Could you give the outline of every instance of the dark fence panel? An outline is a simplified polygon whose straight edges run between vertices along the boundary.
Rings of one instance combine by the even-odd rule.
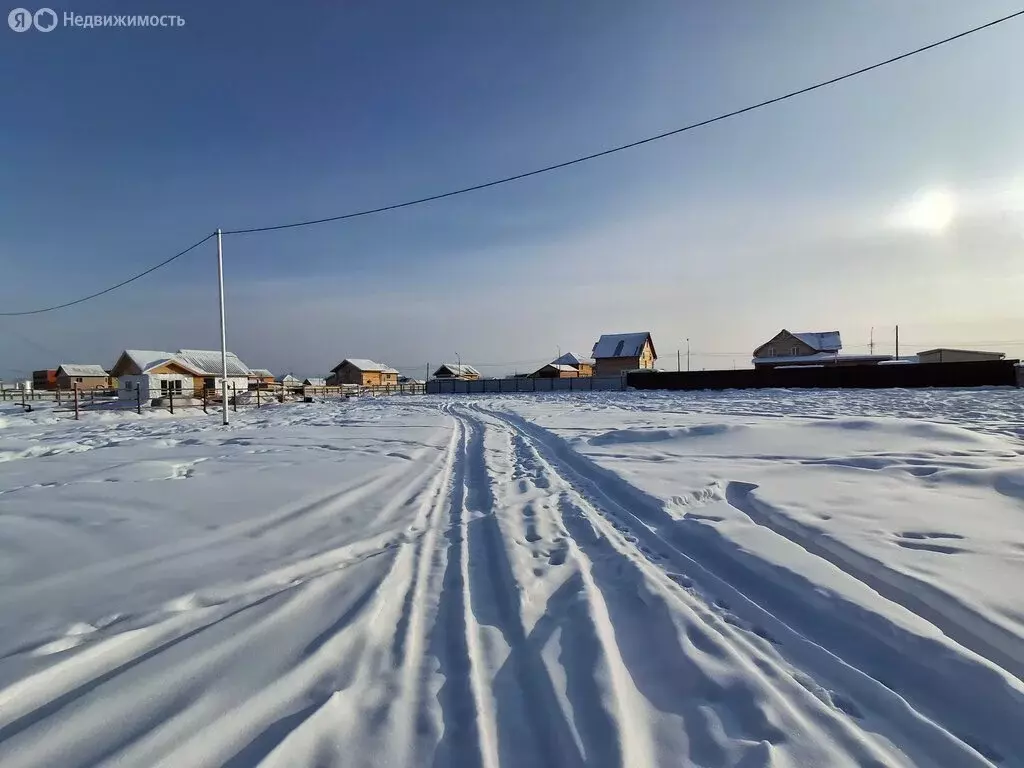
[[[627,386],[647,390],[712,390],[766,388],[898,388],[1005,386],[1018,386],[1016,360],[923,364],[869,365],[777,369],[773,368],[679,372],[638,371],[627,373]]]

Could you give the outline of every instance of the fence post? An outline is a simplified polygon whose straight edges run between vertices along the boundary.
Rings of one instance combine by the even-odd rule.
[[[56,402],[58,405],[61,404],[60,387],[59,389],[59,385],[56,389]]]
[[[258,410],[261,406],[260,389],[258,385],[256,391],[256,403]]]
[[[26,391],[24,385],[24,383],[22,383],[21,388],[21,396],[23,409],[25,407],[26,403]]]
[[[232,386],[232,391],[233,395],[232,402],[232,408],[233,412],[237,412],[237,385],[233,383]]]
[[[139,415],[141,415],[141,386],[139,382],[136,385],[137,413]],[[148,382],[147,385],[148,388]]]
[[[75,420],[79,420],[79,391],[77,387],[74,390],[74,400]]]
[[[173,414],[174,412],[174,403],[173,399],[174,391],[173,387],[168,387],[168,394],[170,413]],[[173,382],[167,382],[170,384]]]
[[[208,398],[207,389],[204,381],[204,385],[202,391],[202,397],[204,414],[208,414]]]

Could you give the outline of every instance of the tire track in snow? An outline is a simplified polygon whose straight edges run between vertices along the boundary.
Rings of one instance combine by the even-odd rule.
[[[706,609],[703,618],[695,613],[685,629],[679,628],[679,587],[650,565],[612,525],[594,511],[584,512],[589,505],[523,434],[505,422],[499,422],[511,432],[515,463],[527,465],[524,474],[539,476],[542,486],[556,502],[553,523],[565,535],[570,561],[578,565],[584,609],[568,619],[569,605],[556,605],[553,596],[535,634],[545,621],[557,622],[573,636],[572,655],[589,646],[589,666],[579,669],[574,692],[573,665],[563,659],[575,719],[579,725],[605,722],[605,748],[600,750],[601,737],[588,742],[587,765],[651,765],[684,755],[688,765],[769,765],[778,749],[799,732],[814,745],[802,748],[802,756],[813,764],[881,766],[887,756],[848,721],[792,680],[767,680],[762,673],[763,654]],[[829,742],[839,744],[854,762],[836,762],[837,756],[820,746]],[[596,676],[609,682],[604,695],[594,691]],[[595,713],[595,701],[604,700],[605,713]],[[614,749],[607,749],[607,736],[615,737]],[[760,678],[765,691],[748,681]]]
[[[661,504],[578,453],[555,435],[511,414],[481,411],[520,432],[579,495],[628,534],[636,545],[662,554],[677,566],[699,575],[704,586],[729,600],[785,642],[786,652],[798,652],[797,665],[812,670],[811,678],[831,679],[883,718],[886,728],[898,728],[896,739],[936,765],[977,764],[983,754],[994,761],[1017,759],[1024,751],[1021,730],[1012,724],[1024,716],[1024,704],[1018,691],[1006,677],[951,648],[937,647],[934,639],[914,636],[909,643],[902,630],[873,614],[874,626],[864,626],[861,616],[818,596],[812,583],[796,591],[792,585],[751,569],[749,561],[759,560],[723,539],[711,548],[691,527],[688,532],[662,510]],[[971,691],[976,703],[966,710],[943,682],[942,673],[950,665],[977,686]],[[916,712],[902,696],[928,714]],[[821,605],[807,604],[816,597]]]
[[[485,427],[480,421],[458,415],[465,433],[461,527],[463,534],[463,567],[467,632],[478,707],[483,764],[494,767],[516,763],[557,768],[581,767],[585,764],[536,644],[529,639],[521,617],[520,588],[509,559],[505,536],[498,521],[485,448]]]

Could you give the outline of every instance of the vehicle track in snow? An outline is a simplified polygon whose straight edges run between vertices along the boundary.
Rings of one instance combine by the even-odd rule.
[[[680,579],[729,620],[745,625],[753,634],[769,637],[794,668],[792,676],[813,689],[820,680],[823,688],[835,691],[832,704],[857,719],[872,721],[871,728],[885,732],[893,742],[913,752],[915,761],[939,764],[985,764],[985,759],[1015,765],[1024,747],[1013,725],[1024,713],[1020,687],[1009,675],[942,638],[916,635],[877,615],[868,616],[832,595],[822,595],[792,574],[783,574],[704,526],[682,524],[665,513],[660,503],[577,453],[559,437],[512,414],[479,411],[481,418],[494,421],[519,434],[580,501],[579,515],[595,526],[603,519],[632,546],[643,562],[632,560],[647,572],[665,567],[684,572]],[[968,688],[950,692],[942,678],[952,672]],[[959,697],[972,696],[969,707]]]

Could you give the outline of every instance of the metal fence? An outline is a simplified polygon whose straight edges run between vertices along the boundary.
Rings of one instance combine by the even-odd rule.
[[[684,390],[711,390],[765,388],[913,388],[940,387],[1020,386],[1018,360],[989,361],[922,364],[867,365],[790,368],[773,368],[680,372],[631,372],[627,376],[629,386],[638,389]]]
[[[436,379],[428,381],[426,385],[427,394],[521,393],[544,392],[593,391],[620,391],[626,388],[626,376],[604,376],[599,377],[545,378],[517,377],[512,378],[465,380],[451,379]]]

